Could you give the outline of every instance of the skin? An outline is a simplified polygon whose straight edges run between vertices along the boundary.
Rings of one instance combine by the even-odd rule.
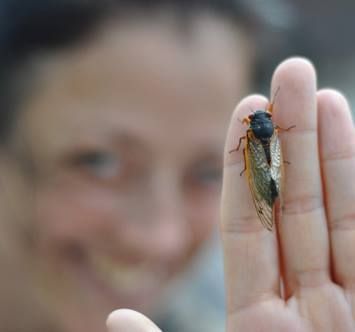
[[[199,16],[186,36],[179,31],[169,17],[159,17],[155,20],[108,24],[88,42],[44,59],[37,65],[30,95],[24,102],[10,142],[12,155],[3,150],[1,167],[2,183],[7,190],[2,191],[2,220],[14,220],[16,211],[27,218],[23,223],[35,241],[23,250],[35,276],[32,282],[40,302],[45,303],[45,313],[65,332],[94,332],[102,330],[107,313],[118,307],[128,307],[153,314],[159,309],[159,302],[167,289],[191,261],[198,250],[210,237],[218,223],[220,184],[218,175],[222,162],[222,149],[227,122],[233,105],[248,89],[251,75],[250,46],[243,32],[208,14]],[[38,307],[32,304],[32,313]],[[18,166],[19,157],[23,168]]]
[[[273,76],[271,87],[271,96],[278,87],[282,87],[275,103],[274,122],[282,127],[297,125],[293,130],[281,133],[284,158],[292,163],[285,168],[284,206],[278,222],[277,231],[269,232],[262,227],[256,215],[245,178],[238,176],[244,165],[241,153],[228,153],[235,145],[238,138],[244,134],[246,129],[240,122],[252,109],[265,109],[268,100],[258,94],[247,97],[240,102],[235,111],[228,131],[225,149],[225,163],[221,213],[221,230],[224,248],[227,302],[227,331],[292,332],[332,331],[349,332],[355,329],[354,291],[355,269],[353,262],[355,258],[354,216],[355,186],[355,133],[348,104],[344,96],[333,90],[317,90],[315,70],[309,61],[297,58],[284,61],[278,66]],[[116,311],[108,318],[109,332],[123,331],[125,317]],[[158,329],[146,328],[142,320],[136,315],[135,325],[128,325],[132,331],[158,331]],[[279,286],[282,278],[283,287]]]

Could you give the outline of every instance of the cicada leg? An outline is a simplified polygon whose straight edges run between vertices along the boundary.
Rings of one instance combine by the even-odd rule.
[[[230,150],[229,153],[230,153],[234,152],[239,151],[242,141],[247,138],[247,136],[244,136],[240,137],[238,146],[234,149]],[[244,169],[241,171],[240,176],[242,176],[242,174],[246,171],[247,167],[246,168],[246,163],[245,148],[243,148],[244,165]]]
[[[296,127],[296,125],[291,126],[285,129],[286,128],[281,128],[281,127],[277,125],[274,127],[278,130],[283,131],[288,131]],[[288,164],[288,165],[291,164],[289,161],[285,161],[284,159],[283,163]]]
[[[242,141],[247,138],[247,136],[243,136],[239,138],[239,142],[238,146],[234,149],[230,150],[229,153],[230,153],[234,152],[239,151]]]
[[[247,169],[246,158],[246,154],[245,156],[246,152],[246,150],[247,149],[243,148],[244,165],[244,169],[240,172],[240,176],[244,175],[243,174]]]
[[[288,131],[296,127],[296,125],[291,126],[285,129],[286,128],[281,128],[281,127],[277,125],[275,128],[278,130],[283,131]]]
[[[269,102],[267,106],[266,111],[267,112],[271,114],[273,113],[275,101],[276,100],[276,96],[277,96],[280,90],[280,85],[276,90],[273,97],[271,102]]]

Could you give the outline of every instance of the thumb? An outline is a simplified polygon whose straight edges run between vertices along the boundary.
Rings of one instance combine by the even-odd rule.
[[[109,315],[106,324],[109,332],[162,332],[152,321],[142,314],[138,312],[128,309],[121,309],[113,312]]]

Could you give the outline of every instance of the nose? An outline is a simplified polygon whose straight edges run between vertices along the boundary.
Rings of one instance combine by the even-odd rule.
[[[151,242],[152,253],[154,251],[156,255],[165,260],[174,260],[184,252],[189,246],[192,237],[190,224],[186,215],[186,210],[184,206],[184,201],[183,192],[178,174],[171,169],[162,169],[156,171],[152,179],[152,196],[153,212],[150,217],[151,221],[153,238]]]

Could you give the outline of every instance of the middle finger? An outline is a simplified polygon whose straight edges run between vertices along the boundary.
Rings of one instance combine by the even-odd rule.
[[[286,297],[290,296],[299,287],[314,287],[329,280],[329,246],[327,225],[323,203],[322,185],[318,152],[317,125],[316,80],[316,75],[313,66],[308,61],[301,59],[290,59],[281,64],[276,70],[272,81],[272,92],[280,86],[280,92],[275,103],[275,123],[284,129],[295,124],[295,129],[280,134],[283,144],[284,159],[290,162],[285,168],[283,200],[284,204],[281,221],[279,226],[281,253],[283,261],[283,273],[285,284]]]

